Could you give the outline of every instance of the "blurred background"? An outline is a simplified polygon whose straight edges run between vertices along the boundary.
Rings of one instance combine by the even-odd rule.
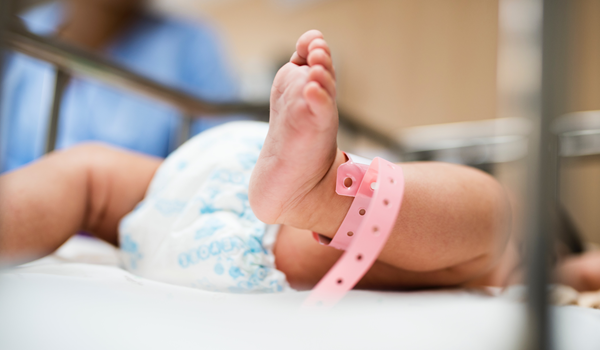
[[[338,140],[341,149],[366,157],[380,156],[393,161],[436,160],[471,165],[494,175],[507,189],[514,208],[516,237],[526,231],[527,199],[546,198],[559,221],[558,236],[572,254],[600,247],[600,0],[543,1],[537,0],[73,0],[0,0],[0,7],[11,3],[20,21],[6,21],[7,8],[0,8],[0,24],[9,28],[2,43],[9,43],[4,62],[0,108],[0,172],[19,168],[48,152],[93,139],[164,158],[190,136],[226,121],[241,119],[267,120],[270,87],[277,70],[290,58],[299,35],[310,29],[320,29],[331,47],[337,76],[341,126]],[[553,159],[553,136],[546,150],[538,150],[540,120],[550,120],[559,146],[558,204],[539,193],[553,187],[553,162],[542,165],[545,152]],[[547,287],[542,266],[546,255],[531,258],[529,279],[542,306]],[[544,38],[556,38],[557,45],[542,45],[542,3],[561,15],[544,17]],[[549,225],[528,227],[532,234],[553,239]],[[530,222],[551,222],[541,212],[544,203],[538,203]],[[530,254],[546,250],[540,239],[529,242]],[[559,67],[557,74],[542,72],[542,67]],[[539,308],[541,320],[547,315]],[[554,93],[557,101],[547,98]],[[535,306],[536,298],[528,299]]]
[[[144,10],[175,22],[205,28],[218,49],[218,58],[227,76],[207,78],[211,82],[231,79],[231,89],[227,88],[216,99],[224,96],[254,103],[268,103],[271,82],[277,70],[292,54],[297,38],[308,29],[321,29],[331,47],[338,76],[338,102],[346,118],[368,127],[398,143],[404,160],[419,159],[434,159],[474,165],[492,173],[517,194],[525,191],[521,164],[526,148],[527,125],[522,122],[519,108],[511,108],[503,99],[512,99],[503,90],[519,90],[536,69],[499,52],[504,47],[516,47],[513,39],[500,33],[501,7],[498,0],[455,0],[451,1],[393,0],[156,0],[144,5]],[[569,2],[568,49],[565,55],[568,63],[565,81],[567,94],[562,113],[600,110],[600,0],[575,0]],[[600,244],[600,157],[592,152],[576,152],[577,156],[563,157],[561,163],[561,197],[566,212],[585,241]],[[353,152],[368,156],[390,152],[352,132],[341,133],[340,144]],[[49,4],[45,1],[23,0],[15,2],[21,14]],[[190,85],[184,88],[194,94],[203,88]],[[137,69],[140,74],[152,73],[152,64],[146,69]],[[155,45],[180,40],[167,37]],[[195,126],[193,133],[214,124]],[[512,16],[518,28],[519,12]],[[187,57],[186,63],[193,65],[195,57]]]

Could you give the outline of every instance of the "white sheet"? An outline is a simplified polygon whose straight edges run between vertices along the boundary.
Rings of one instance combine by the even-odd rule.
[[[88,238],[77,237],[66,243],[56,254],[27,265],[0,273],[0,349],[289,349],[517,349],[525,339],[526,323],[524,305],[501,297],[492,297],[481,292],[443,291],[393,293],[353,291],[332,312],[312,313],[300,311],[298,306],[306,296],[307,292],[255,295],[241,295],[208,292],[165,284],[137,277],[117,267],[118,260],[115,250],[107,244]],[[559,349],[600,349],[600,311],[575,307],[552,308],[557,322],[555,334]]]

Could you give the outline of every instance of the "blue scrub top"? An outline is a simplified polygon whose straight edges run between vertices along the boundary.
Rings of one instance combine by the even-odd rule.
[[[104,55],[133,71],[165,84],[205,99],[220,102],[236,99],[237,90],[215,35],[208,27],[145,14],[104,51]],[[85,141],[101,141],[144,153],[161,157],[167,156],[177,145],[181,123],[180,113],[171,106],[88,79],[73,77],[65,90],[61,109],[57,143],[57,148],[64,148]],[[54,84],[54,70],[52,65],[19,53],[11,52],[7,56],[4,74],[1,104],[2,122],[0,140],[1,171],[15,169],[40,157],[43,153]],[[40,35],[52,35],[62,21],[64,11],[62,5],[55,3],[28,11],[22,18],[30,31]],[[223,121],[222,117],[195,121],[192,127],[192,134]]]

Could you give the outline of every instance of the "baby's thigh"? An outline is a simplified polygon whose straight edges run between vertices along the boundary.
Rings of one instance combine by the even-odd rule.
[[[409,271],[378,261],[371,268],[358,284],[356,288],[384,290],[420,288],[489,285],[501,285],[505,279],[512,256],[507,256],[497,261],[491,261],[493,255],[485,255],[458,265],[432,271]],[[274,247],[275,263],[278,270],[284,272],[291,287],[300,290],[312,289],[341,256],[343,252],[330,247],[321,245],[314,240],[310,231],[284,226],[281,229]]]

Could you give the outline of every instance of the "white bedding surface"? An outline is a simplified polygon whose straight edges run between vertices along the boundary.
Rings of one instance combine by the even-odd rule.
[[[318,313],[301,311],[299,307],[307,292],[252,295],[214,293],[170,285],[137,277],[119,268],[115,248],[93,239],[77,237],[69,241],[55,254],[32,263],[0,273],[0,349],[321,349],[519,349],[526,336],[526,321],[524,305],[503,297],[493,297],[477,291],[452,290],[420,292],[380,292],[352,291],[333,311]],[[554,333],[559,349],[600,349],[600,311],[576,307],[556,307],[552,309],[556,322]]]

